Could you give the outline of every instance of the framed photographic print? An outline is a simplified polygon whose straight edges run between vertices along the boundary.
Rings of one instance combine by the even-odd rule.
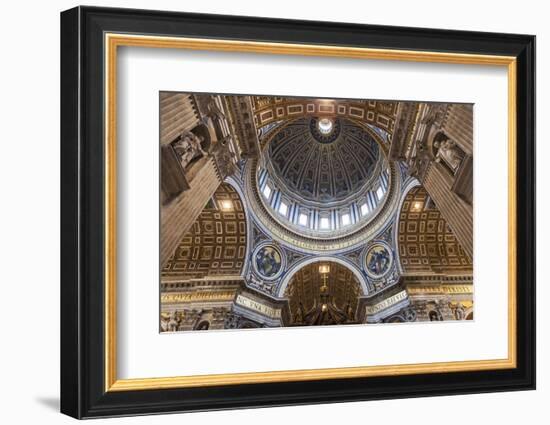
[[[534,36],[86,7],[78,7],[61,13],[61,161],[62,165],[61,412],[79,418],[531,389],[535,388],[535,303]]]

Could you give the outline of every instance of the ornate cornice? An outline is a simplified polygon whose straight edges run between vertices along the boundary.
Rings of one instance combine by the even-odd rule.
[[[245,164],[246,168],[244,189],[247,206],[258,225],[263,231],[269,234],[278,242],[302,252],[313,253],[335,253],[349,251],[370,240],[393,219],[399,199],[401,183],[400,172],[394,164],[390,164],[390,182],[388,192],[384,202],[373,219],[362,227],[347,235],[333,238],[326,237],[322,239],[306,236],[293,231],[274,219],[264,205],[259,194],[256,179],[257,160],[253,159]]]
[[[253,96],[253,105],[256,123],[259,128],[271,123],[279,121],[292,120],[303,117],[321,116],[326,117],[341,117],[364,122],[378,127],[389,133],[393,132],[398,102],[370,100],[319,99],[291,97]]]
[[[201,302],[206,302],[233,301],[237,289],[229,291],[204,291],[182,292],[169,292],[161,294],[160,299],[162,304],[192,303]]]
[[[426,295],[441,294],[448,295],[469,294],[473,294],[474,289],[472,284],[467,285],[465,284],[457,284],[453,285],[445,284],[439,284],[430,285],[423,284],[419,285],[406,285],[407,291],[410,295]]]

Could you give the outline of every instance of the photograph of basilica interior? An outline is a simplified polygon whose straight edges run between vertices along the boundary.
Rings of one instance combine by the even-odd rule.
[[[402,101],[310,98],[161,92],[159,96],[161,185],[160,202],[160,332],[278,327],[473,320],[473,106],[469,104],[434,103]]]

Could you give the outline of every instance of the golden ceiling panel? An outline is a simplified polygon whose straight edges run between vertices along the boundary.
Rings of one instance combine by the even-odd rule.
[[[278,121],[293,120],[298,118],[318,116],[326,116],[347,118],[364,122],[373,125],[390,133],[393,131],[398,102],[368,100],[319,99],[263,96],[253,96],[253,105],[256,124],[258,128]]]
[[[398,246],[401,265],[404,273],[413,272],[432,273],[455,272],[472,272],[473,268],[472,261],[466,254],[434,203],[429,200],[426,190],[421,187],[414,187],[406,196],[399,215],[398,234]]]
[[[217,190],[212,199],[203,210],[189,232],[185,234],[175,252],[162,271],[162,277],[177,277],[183,279],[193,279],[219,275],[240,275],[243,265],[246,252],[246,219],[243,204],[237,192],[229,184],[222,184]]]

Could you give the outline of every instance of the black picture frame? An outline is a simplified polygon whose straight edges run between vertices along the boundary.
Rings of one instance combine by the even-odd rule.
[[[268,406],[305,404],[535,389],[535,37],[527,35],[488,33],[259,18],[89,7],[77,7],[61,13],[61,412],[77,418],[83,418]],[[288,382],[111,392],[105,391],[104,290],[105,253],[104,228],[104,136],[104,36],[105,32],[149,34],[173,36],[356,47],[512,56],[517,59],[517,367],[512,369]]]

